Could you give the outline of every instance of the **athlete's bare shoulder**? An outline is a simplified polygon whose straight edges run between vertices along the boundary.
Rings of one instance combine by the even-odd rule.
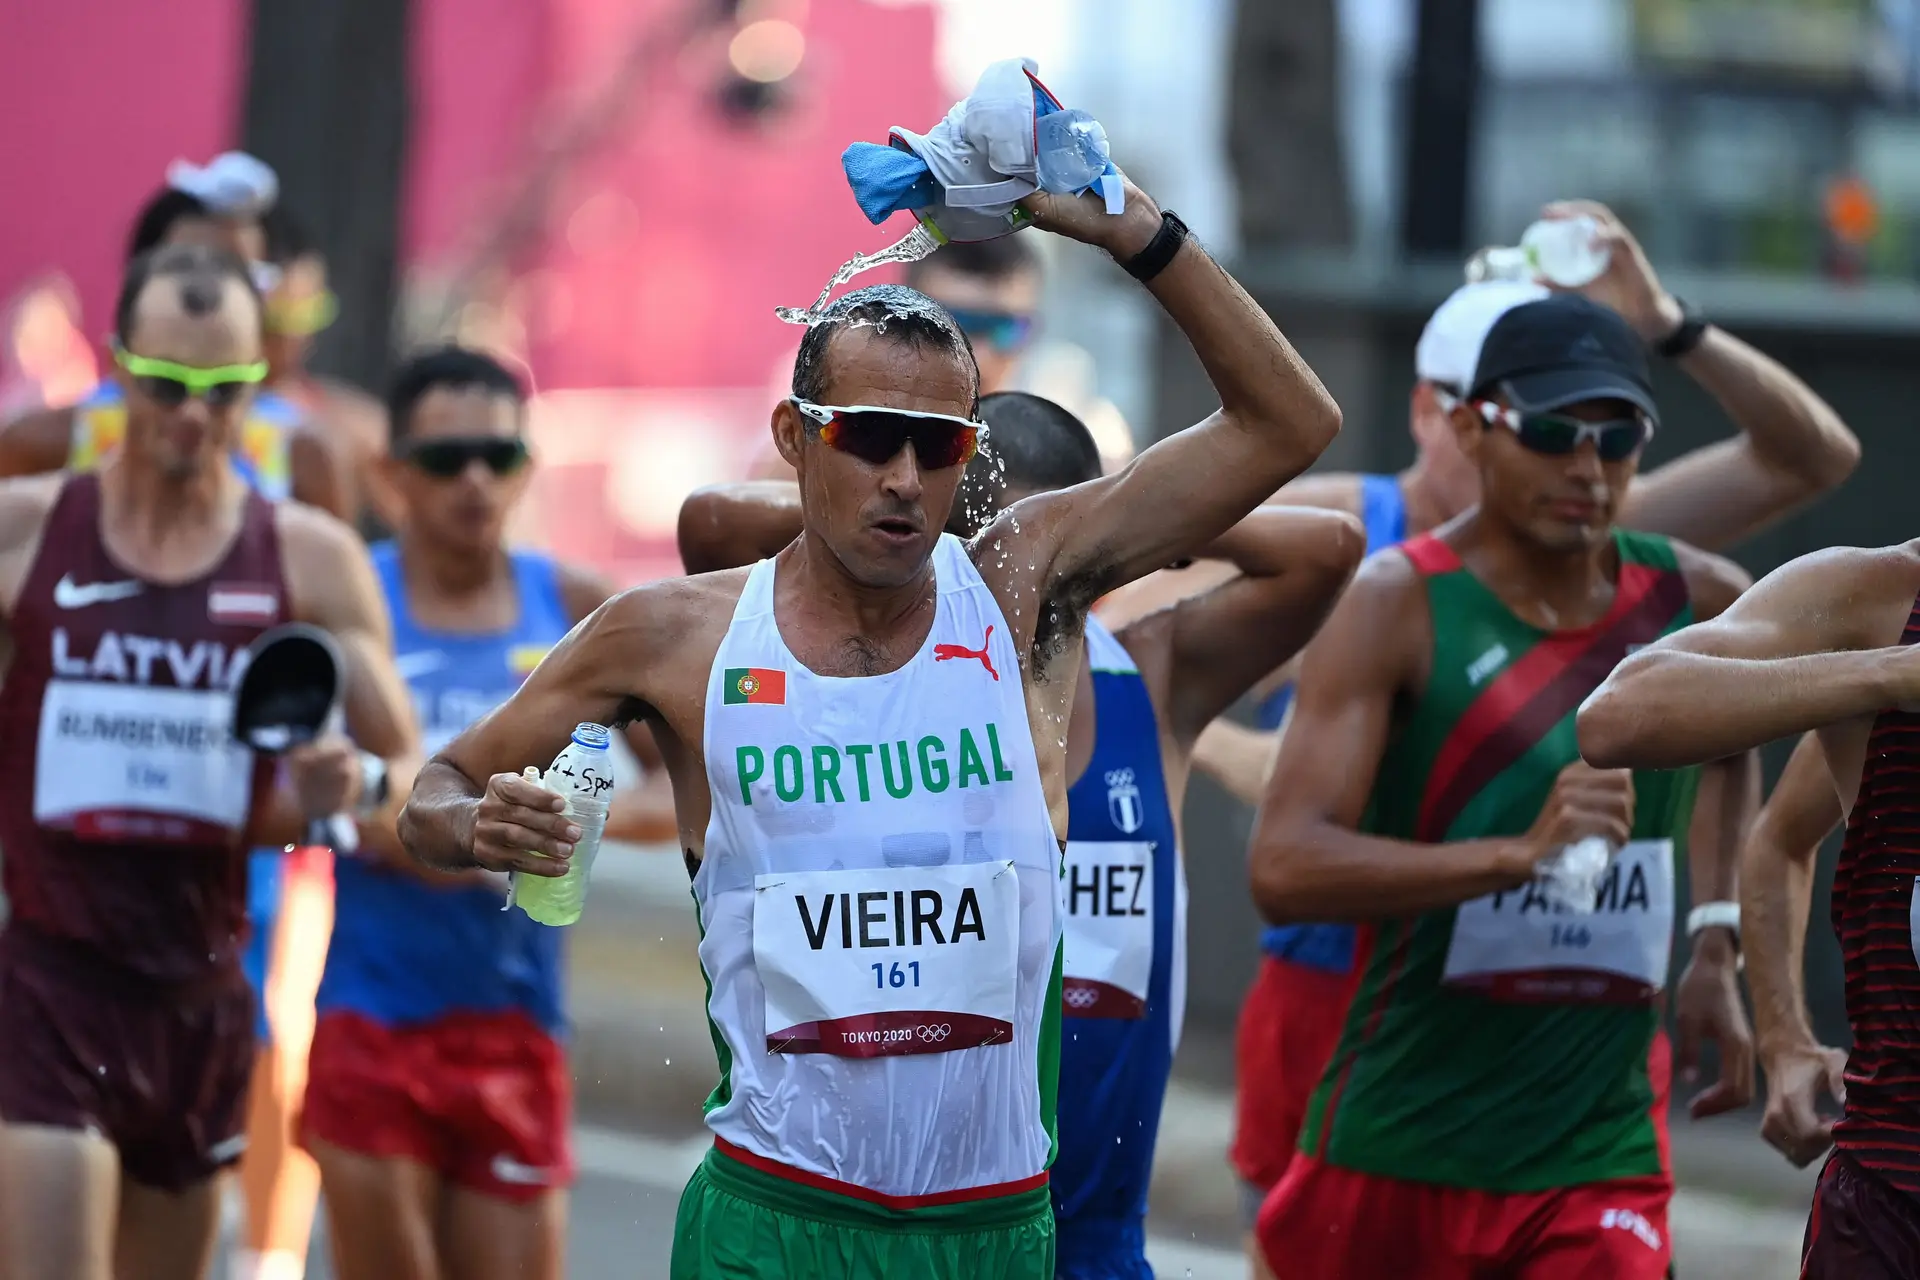
[[[1695,620],[1702,621],[1719,616],[1755,582],[1752,575],[1742,566],[1724,556],[1704,551],[1689,544],[1674,540],[1672,544],[1678,566],[1686,582]]]
[[[1361,514],[1361,477],[1358,473],[1320,472],[1301,476],[1285,485],[1269,500],[1269,504],[1283,504],[1339,510],[1355,515]]]
[[[0,479],[0,552],[12,549],[24,540],[36,540],[68,477],[65,472],[56,472]]]
[[[365,559],[365,546],[355,530],[332,512],[296,499],[273,504],[276,529],[290,566],[297,556],[308,572],[354,559]]]
[[[1401,681],[1417,683],[1424,678],[1423,662],[1430,655],[1433,623],[1423,576],[1401,547],[1392,547],[1365,559],[1308,650],[1314,661],[1350,664],[1357,668],[1392,674]]]
[[[616,594],[616,590],[609,579],[598,571],[582,565],[554,560],[553,569],[556,586],[569,620],[579,622]]]
[[[61,470],[65,467],[72,445],[75,411],[72,406],[33,410],[0,425],[0,477],[28,476]]]
[[[67,477],[64,472],[0,479],[0,614],[10,614],[41,545],[46,524]]]

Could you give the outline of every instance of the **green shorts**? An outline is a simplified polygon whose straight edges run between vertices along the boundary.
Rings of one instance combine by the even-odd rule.
[[[804,1186],[710,1151],[686,1188],[679,1206],[671,1267],[671,1280],[893,1280],[905,1276],[917,1280],[1053,1280],[1055,1223],[1046,1186],[992,1200],[897,1211]]]

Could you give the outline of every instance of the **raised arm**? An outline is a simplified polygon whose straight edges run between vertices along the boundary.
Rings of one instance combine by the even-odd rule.
[[[1679,367],[1715,399],[1741,433],[1735,437],[1700,448],[1635,479],[1619,518],[1624,526],[1667,534],[1708,549],[1724,548],[1742,540],[1801,505],[1839,486],[1859,464],[1860,443],[1831,407],[1783,365],[1722,330],[1709,327],[1696,347],[1678,360]],[[1548,215],[1594,217],[1612,251],[1608,272],[1580,292],[1620,312],[1648,343],[1657,343],[1675,332],[1684,319],[1680,304],[1663,288],[1637,241],[1609,209],[1589,201],[1549,206]]]
[[[1788,563],[1761,581],[1719,617],[1672,634],[1624,660],[1579,711],[1578,732],[1583,757],[1598,767],[1675,768],[1729,756],[1808,730],[1863,717],[1920,697],[1920,653],[1897,643],[1920,581],[1920,558],[1910,546],[1882,550],[1828,549]]]
[[[1305,645],[1326,618],[1365,554],[1366,530],[1354,517],[1335,511],[1270,506],[1258,508],[1199,554],[1234,564],[1240,575],[1213,589],[1181,601],[1173,613],[1173,674],[1170,690],[1171,727],[1180,743],[1192,743],[1213,720]]]
[[[1256,906],[1269,922],[1312,920],[1348,921],[1409,915],[1524,884],[1543,854],[1592,830],[1552,829],[1515,837],[1431,844],[1357,832],[1390,736],[1394,703],[1422,685],[1432,626],[1418,578],[1402,555],[1387,552],[1367,562],[1305,653],[1299,690],[1255,830],[1250,856],[1251,887]],[[1602,830],[1624,844],[1629,828],[1623,820]]]
[[[997,524],[1044,555],[1052,584],[1074,584],[1088,603],[1106,590],[1198,552],[1319,457],[1338,431],[1341,413],[1325,389],[1255,301],[1195,242],[1188,240],[1146,286],[1190,342],[1220,399],[1221,408],[1201,423],[1151,447],[1114,475],[1020,502]],[[1095,196],[1031,198],[1038,225],[1109,251],[1118,261],[1129,261],[1150,243],[1161,228],[1161,210],[1142,192],[1128,183],[1126,212],[1110,218]]]
[[[802,526],[799,486],[793,480],[752,480],[701,487],[685,499],[678,518],[677,539],[686,573],[695,574],[747,565],[777,553],[799,536]]]
[[[1821,1091],[1843,1102],[1846,1052],[1820,1044],[1812,1030],[1804,992],[1804,948],[1819,846],[1841,821],[1840,801],[1816,734],[1802,737],[1745,843],[1741,876],[1742,936],[1760,1061],[1766,1073],[1768,1095],[1761,1135],[1798,1167],[1805,1167],[1831,1147],[1833,1121],[1819,1114],[1817,1104]]]

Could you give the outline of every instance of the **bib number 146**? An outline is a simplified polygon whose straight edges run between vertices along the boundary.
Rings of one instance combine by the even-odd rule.
[[[874,974],[877,989],[912,987],[920,987],[920,965],[918,961],[910,961],[905,965],[895,962],[889,965],[875,963],[870,966]]]

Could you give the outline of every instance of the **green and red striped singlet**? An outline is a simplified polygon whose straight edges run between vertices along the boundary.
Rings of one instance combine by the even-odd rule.
[[[1676,849],[1682,852],[1699,770],[1636,771],[1633,840],[1613,862],[1593,915],[1558,914],[1531,887],[1376,925],[1337,1052],[1310,1103],[1300,1150],[1327,1163],[1375,1175],[1495,1192],[1522,1193],[1662,1172],[1648,1066],[1671,949]],[[1621,560],[1615,601],[1603,619],[1579,630],[1543,631],[1516,618],[1442,540],[1422,535],[1400,548],[1425,580],[1434,633],[1430,675],[1422,695],[1398,716],[1359,829],[1367,833],[1429,843],[1521,835],[1533,825],[1561,769],[1577,760],[1575,710],[1627,653],[1693,621],[1688,591],[1668,540],[1620,530],[1613,535]]]

